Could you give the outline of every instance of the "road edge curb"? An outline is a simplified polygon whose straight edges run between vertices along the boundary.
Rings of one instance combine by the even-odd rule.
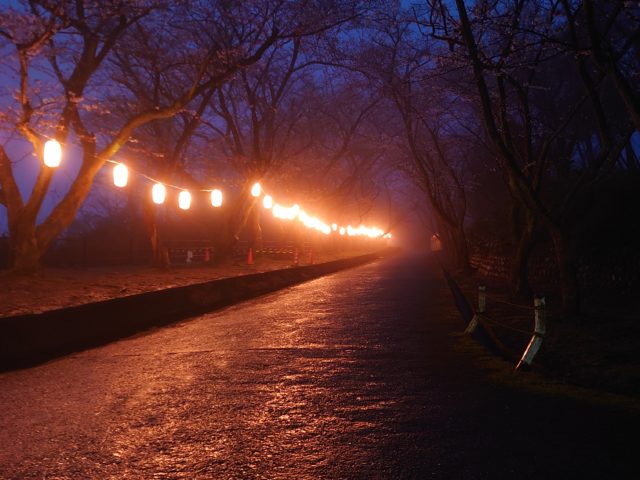
[[[374,253],[323,263],[213,280],[185,286],[175,287],[37,313],[0,318],[0,372],[33,366],[75,352],[103,345],[148,330],[212,311],[345,269],[365,264],[385,256],[385,250]]]

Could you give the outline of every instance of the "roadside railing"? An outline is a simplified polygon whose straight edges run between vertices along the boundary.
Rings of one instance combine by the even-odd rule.
[[[472,335],[481,326],[496,348],[508,357],[517,359],[516,370],[530,367],[543,342],[546,332],[546,302],[544,296],[534,297],[533,306],[522,305],[493,299],[492,302],[506,305],[512,308],[522,309],[533,314],[533,330],[527,330],[501,322],[490,316],[486,313],[487,301],[486,287],[482,285],[478,287],[477,307],[465,330],[465,334]],[[531,337],[523,353],[517,357],[494,333],[494,327],[500,327],[524,335]]]

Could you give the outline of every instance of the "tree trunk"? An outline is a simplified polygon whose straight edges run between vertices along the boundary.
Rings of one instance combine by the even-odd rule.
[[[249,220],[252,211],[256,204],[256,200],[250,195],[250,190],[252,183],[245,182],[239,196],[229,209],[226,219],[224,223],[223,231],[218,234],[219,241],[217,243],[217,252],[220,258],[228,259],[232,257],[233,248],[238,241],[241,232]]]
[[[463,230],[459,228],[454,228],[448,227],[442,232],[446,232],[443,236],[443,247],[454,269],[461,271],[468,271],[471,269],[469,259],[468,247],[467,244],[466,237]]]
[[[532,214],[528,213],[525,216],[516,251],[512,260],[512,264],[510,274],[510,290],[513,298],[531,298],[532,293],[529,281],[529,260],[535,244],[535,236],[536,224],[535,219]]]
[[[441,218],[437,218],[436,221],[440,234],[440,238],[442,242],[443,249],[447,256],[449,261],[454,269],[462,271],[466,271],[470,270],[469,253],[465,232],[462,224],[454,224]]]
[[[262,249],[263,244],[262,231],[260,223],[260,213],[258,209],[254,206],[251,211],[248,222],[249,227],[250,231],[250,238],[249,243],[252,248],[257,249]]]
[[[455,262],[457,268],[466,272],[471,270],[470,262],[469,257],[469,253],[467,241],[463,225],[457,225],[455,231],[453,232],[455,244],[456,256]]]
[[[553,241],[556,258],[560,276],[560,285],[562,300],[563,314],[568,315],[579,313],[580,309],[579,296],[579,291],[577,274],[566,236],[558,227],[553,227],[549,229]]]
[[[24,225],[11,229],[10,242],[10,268],[13,272],[23,274],[30,274],[36,272],[40,267],[40,261],[46,250],[38,245],[35,229]]]
[[[215,235],[215,248],[216,258],[219,260],[228,260],[232,258],[233,249],[238,240],[238,239],[233,232],[234,229],[232,224],[231,215],[229,213],[223,222],[222,227]]]
[[[143,218],[146,234],[151,252],[151,262],[152,266],[164,268],[169,267],[169,262],[168,253],[166,256],[163,251],[160,235],[160,228],[158,220],[159,213],[158,208],[159,206],[151,202],[151,200],[144,201],[143,210]]]

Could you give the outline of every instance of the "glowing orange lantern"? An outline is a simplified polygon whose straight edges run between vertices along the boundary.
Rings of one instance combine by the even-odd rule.
[[[59,166],[61,162],[62,151],[60,143],[55,140],[48,140],[44,146],[44,150],[43,155],[44,163],[47,167],[54,168]]]
[[[161,204],[165,202],[166,196],[166,190],[165,186],[161,183],[155,183],[152,188],[152,199],[155,204]]]
[[[191,202],[191,195],[189,191],[185,190],[184,190],[179,193],[178,204],[179,202],[179,208],[186,210],[190,208]]]
[[[114,185],[121,188],[126,186],[128,182],[128,168],[123,164],[119,163],[114,166],[113,173],[113,177]]]
[[[211,203],[213,207],[219,207],[222,205],[222,201],[223,197],[222,192],[218,189],[214,189],[211,193]]]

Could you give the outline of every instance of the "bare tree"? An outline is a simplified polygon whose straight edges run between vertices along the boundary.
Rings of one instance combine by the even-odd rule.
[[[631,131],[624,121],[616,132],[611,128],[616,122],[612,114],[603,107],[602,99],[603,91],[597,88],[598,80],[589,72],[579,56],[576,60],[577,73],[560,78],[549,70],[550,65],[562,68],[558,61],[564,53],[557,48],[558,35],[566,35],[568,29],[558,29],[558,3],[542,4],[519,0],[510,4],[477,4],[471,18],[464,2],[456,0],[456,16],[449,15],[445,2],[434,2],[431,13],[440,18],[439,22],[430,21],[435,37],[446,40],[453,50],[462,45],[465,55],[459,59],[472,71],[483,124],[489,143],[494,151],[512,196],[524,215],[525,227],[522,234],[523,252],[527,253],[530,236],[541,225],[552,238],[560,272],[564,305],[568,312],[578,308],[578,293],[571,247],[566,227],[569,208],[577,193],[595,181],[617,161],[623,148],[628,142]],[[553,166],[561,159],[571,163],[574,150],[573,145],[564,141],[567,128],[578,121],[578,114],[591,113],[600,132],[598,150],[592,163],[562,182],[555,181]],[[576,95],[576,78],[583,82],[583,92]],[[544,115],[555,108],[554,119]],[[551,196],[548,187],[553,184],[556,189]],[[562,184],[562,195],[557,189]]]
[[[217,116],[206,123],[222,142],[224,155],[241,182],[240,193],[228,213],[222,250],[227,251],[238,238],[241,230],[246,227],[250,228],[256,241],[261,236],[255,199],[248,194],[252,185],[256,180],[278,185],[284,195],[293,188],[297,193],[296,198],[305,198],[310,205],[324,204],[323,212],[331,209],[326,204],[328,199],[336,196],[338,188],[345,195],[351,181],[345,172],[335,176],[340,165],[349,160],[363,166],[362,159],[356,160],[350,145],[368,110],[375,102],[359,103],[348,115],[335,115],[336,100],[329,90],[327,77],[321,80],[322,72],[316,68],[319,64],[316,51],[305,49],[306,39],[298,37],[286,42],[282,42],[252,68],[241,73],[235,81],[218,90],[213,100],[213,110]],[[327,191],[329,181],[340,177],[340,184],[332,194]],[[356,168],[350,168],[350,179],[367,178],[362,168],[356,177]]]
[[[78,0],[63,3],[35,0],[25,0],[4,11],[0,37],[15,48],[16,100],[11,107],[15,114],[3,117],[4,130],[16,130],[30,143],[36,155],[42,157],[43,138],[54,137],[63,144],[77,140],[82,150],[82,165],[69,190],[45,219],[39,222],[38,217],[53,176],[53,170],[42,167],[28,200],[24,200],[17,186],[9,151],[0,148],[0,200],[7,209],[13,268],[18,271],[33,271],[54,238],[71,223],[77,210],[88,194],[96,174],[126,143],[136,129],[150,122],[172,117],[187,108],[193,100],[223,85],[229,78],[260,59],[277,40],[322,32],[359,15],[362,7],[358,1],[304,2],[284,2],[280,0],[256,0],[248,2],[214,2],[210,4],[186,1],[173,4],[152,0],[130,4],[89,2]],[[147,61],[160,60],[160,53],[181,51],[184,60],[166,65],[160,76],[148,79],[149,95],[141,97],[124,96],[128,108],[118,124],[105,129],[99,115],[86,114],[102,109],[105,98],[111,94],[107,78],[103,75],[105,62],[118,49],[131,56],[142,55],[137,43],[125,43],[132,38],[161,40],[155,43],[153,52],[146,51]],[[49,88],[58,98],[41,97],[36,85],[47,77],[53,79]],[[170,82],[174,90],[168,96],[164,79],[181,74],[182,82]],[[128,58],[131,71],[139,72],[143,65],[134,58]],[[127,37],[135,25],[138,37]],[[123,96],[122,88],[115,96]]]
[[[242,26],[249,31],[250,44],[243,35],[232,50],[220,49],[218,45],[211,45],[201,52],[201,66],[183,87],[174,101],[133,110],[120,126],[109,135],[100,135],[87,124],[83,110],[101,108],[99,94],[93,97],[91,80],[130,26],[141,21],[157,21],[156,15],[176,13],[161,10],[154,3],[138,3],[133,6],[98,6],[79,0],[65,4],[33,1],[7,15],[19,20],[2,28],[2,37],[14,45],[18,64],[17,111],[11,122],[24,138],[30,142],[36,155],[41,158],[44,131],[64,144],[71,139],[71,131],[78,138],[83,154],[82,166],[68,192],[40,224],[36,221],[53,176],[52,169],[42,167],[28,201],[24,201],[16,183],[8,153],[3,147],[0,151],[0,179],[3,205],[7,208],[13,268],[17,271],[33,271],[54,238],[72,222],[77,210],[87,196],[96,173],[126,142],[135,129],[150,121],[172,116],[183,109],[193,99],[214,86],[221,84],[238,70],[256,61],[276,40],[279,34],[269,15],[256,18],[251,23],[242,18]],[[50,74],[56,79],[61,98],[55,105],[41,100],[33,88],[33,70],[45,67],[45,58]],[[34,26],[28,30],[22,29],[20,21],[27,21]]]
[[[446,251],[457,268],[469,269],[469,258],[465,227],[466,205],[466,191],[463,179],[464,156],[459,149],[460,137],[454,132],[458,127],[456,118],[449,113],[464,108],[447,86],[448,82],[430,78],[437,66],[433,60],[438,55],[424,44],[424,38],[416,31],[413,19],[403,9],[396,12],[387,12],[379,18],[373,38],[373,46],[367,45],[365,58],[374,59],[360,63],[377,82],[394,109],[381,118],[387,128],[387,135],[393,137],[390,118],[396,117],[402,154],[398,156],[405,161],[399,166],[421,190],[429,207]]]
[[[584,0],[573,7],[567,2],[563,2],[567,16],[572,25],[572,29],[578,30],[589,39],[587,44],[575,45],[580,53],[585,50],[589,51],[593,60],[601,72],[611,78],[635,126],[636,130],[640,132],[640,94],[635,77],[640,67],[639,59],[640,51],[640,6],[627,2],[595,2],[591,0]]]
[[[386,164],[381,160],[389,154],[389,147],[379,133],[375,122],[381,102],[381,98],[374,85],[361,75],[341,67],[325,69],[321,80],[314,84],[313,89],[305,100],[307,113],[304,120],[304,129],[309,137],[311,147],[293,165],[296,179],[305,192],[309,202],[317,208],[343,223],[361,222],[374,207],[379,196],[387,190],[384,180]]]

